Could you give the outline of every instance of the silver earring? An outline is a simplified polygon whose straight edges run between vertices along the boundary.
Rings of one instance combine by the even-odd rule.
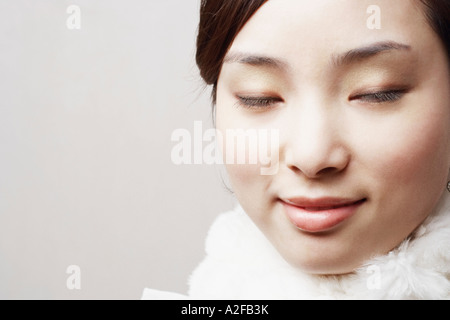
[[[447,185],[447,189],[449,193],[450,191],[450,180]]]

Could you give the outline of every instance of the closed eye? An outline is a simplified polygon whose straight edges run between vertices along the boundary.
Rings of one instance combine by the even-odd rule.
[[[244,107],[251,109],[262,109],[272,107],[276,105],[276,104],[284,101],[281,98],[277,97],[270,97],[260,96],[262,97],[254,96],[237,96],[238,102],[238,104]]]
[[[358,94],[349,98],[350,101],[357,100],[362,102],[371,103],[385,103],[394,102],[400,100],[407,92],[407,90],[388,90],[384,91],[380,91],[371,93]]]

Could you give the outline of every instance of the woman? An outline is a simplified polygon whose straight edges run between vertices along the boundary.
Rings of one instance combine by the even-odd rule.
[[[261,174],[264,163],[248,164],[225,161],[233,192],[241,204],[235,211],[220,216],[211,229],[206,244],[207,256],[191,277],[189,297],[193,298],[222,299],[313,299],[317,298],[358,299],[450,299],[450,182],[448,188],[450,161],[450,0],[377,1],[376,7],[371,1],[243,0],[202,0],[198,41],[197,62],[206,84],[212,85],[217,131],[258,129],[277,132],[276,171],[271,174]],[[222,149],[227,152],[227,138]]]

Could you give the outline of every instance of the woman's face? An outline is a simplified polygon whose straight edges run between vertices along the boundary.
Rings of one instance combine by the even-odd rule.
[[[261,164],[226,164],[232,187],[244,210],[289,263],[307,272],[319,274],[349,273],[375,255],[385,254],[398,245],[415,230],[433,210],[445,189],[450,163],[450,85],[449,68],[444,47],[427,22],[419,0],[400,1],[378,0],[379,13],[370,6],[374,1],[336,0],[270,0],[260,8],[238,35],[227,55],[218,81],[216,123],[219,131],[235,130],[262,132],[280,132],[276,150],[277,168],[273,175],[262,175]]]

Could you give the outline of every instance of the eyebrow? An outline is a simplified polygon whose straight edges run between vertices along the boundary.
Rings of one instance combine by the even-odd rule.
[[[287,70],[289,66],[287,62],[281,59],[276,58],[262,55],[255,54],[251,54],[239,52],[229,53],[224,59],[224,63],[237,63],[260,67],[267,67],[282,70]]]
[[[411,46],[393,41],[382,41],[384,42],[379,42],[363,47],[355,49],[350,50],[344,53],[332,56],[332,62],[334,66],[340,66],[367,59],[374,56],[384,52],[395,51],[411,51]]]
[[[395,51],[410,51],[412,46],[393,41],[383,41],[381,42],[377,42],[364,47],[349,50],[349,51],[339,54],[334,54],[331,58],[332,65],[337,67],[348,64],[367,59],[384,52]],[[287,61],[278,58],[257,54],[238,52],[233,52],[226,55],[224,59],[224,63],[237,63],[259,67],[267,67],[285,71],[289,69],[289,65]]]

